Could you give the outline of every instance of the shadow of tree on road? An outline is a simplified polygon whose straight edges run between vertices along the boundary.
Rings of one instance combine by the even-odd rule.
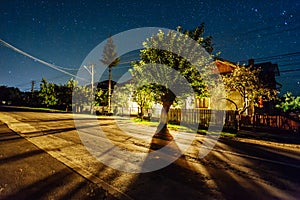
[[[223,151],[217,151],[213,150],[203,159],[192,158],[186,155],[182,155],[176,161],[165,167],[156,171],[139,174],[134,183],[127,187],[127,193],[137,199],[242,199],[256,199],[260,198],[269,199],[295,199],[295,194],[297,194],[297,185],[300,186],[299,175],[294,176],[297,172],[297,168],[286,173],[284,165],[279,167],[277,163],[266,164],[260,160],[247,159],[242,157],[235,158]],[[300,167],[299,163],[299,159],[286,156],[277,151],[276,152],[259,145],[255,145],[251,144],[247,145],[243,145],[241,152],[248,155],[252,150],[251,156],[259,156],[261,152],[266,152],[266,156],[270,158],[279,157],[283,160],[293,159],[294,162],[298,162],[298,167]],[[150,148],[150,152],[158,150],[171,142],[169,141],[153,137]],[[236,148],[231,147],[237,145],[238,141],[221,140],[218,144],[228,151],[236,152]],[[173,144],[174,152],[180,152],[178,146]]]

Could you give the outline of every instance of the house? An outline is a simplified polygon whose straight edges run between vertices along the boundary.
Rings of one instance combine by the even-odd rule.
[[[255,63],[253,59],[249,59],[247,67],[251,67],[254,69],[260,69],[260,72],[258,76],[259,76],[260,84],[262,87],[265,87],[279,91],[281,89],[282,85],[276,81],[276,76],[280,76],[278,65],[270,62],[259,63]],[[273,101],[265,101],[263,100],[263,96],[258,99],[258,105],[255,109],[254,113],[265,114],[263,113],[273,114],[275,110],[275,102]]]
[[[230,73],[235,69],[236,65],[235,63],[222,59],[216,59],[215,61],[218,71],[215,72],[218,73],[221,75],[225,75]],[[226,101],[226,110],[236,110],[237,105],[239,107],[240,107],[243,101],[242,97],[237,93],[238,94],[234,94],[234,96],[231,96],[231,100],[238,103],[235,104],[230,101]],[[203,98],[197,98],[195,102],[196,102],[195,104],[196,108],[206,109],[210,109],[211,107],[211,100],[209,97],[205,97]]]
[[[260,83],[261,87],[266,87],[271,89],[275,89],[279,90],[281,85],[276,80],[276,76],[279,76],[279,72],[278,65],[270,62],[260,63],[254,63],[254,59],[249,59],[248,63],[245,67],[251,67],[254,69],[260,69],[260,72],[258,76]],[[252,104],[249,109],[246,110],[246,114],[254,114],[254,112],[269,113],[273,112],[275,107],[274,102],[268,102],[263,100],[264,97],[260,97],[258,100],[258,107],[254,107]],[[246,100],[237,92],[233,91],[227,99],[226,104],[226,110],[236,110],[239,108],[243,107],[244,101],[248,101]],[[232,72],[238,64],[222,59],[216,59],[215,61],[218,71],[221,75],[226,75]],[[195,103],[196,108],[201,108],[210,109],[211,105],[210,98],[202,98],[200,99],[196,99],[196,105]]]

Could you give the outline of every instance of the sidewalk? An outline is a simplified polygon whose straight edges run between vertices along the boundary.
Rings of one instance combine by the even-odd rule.
[[[237,133],[237,137],[241,138],[245,138],[259,140],[263,141],[276,142],[286,144],[295,144],[299,145],[300,143],[300,134],[296,133],[278,132],[267,131],[249,130],[241,130]]]
[[[100,188],[95,184],[84,178],[54,158],[28,141],[12,131],[4,124],[0,120],[0,199],[115,199],[104,190]]]

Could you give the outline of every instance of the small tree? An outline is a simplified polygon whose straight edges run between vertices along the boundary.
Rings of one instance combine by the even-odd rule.
[[[41,82],[39,96],[41,98],[41,102],[42,104],[47,106],[48,107],[57,105],[58,101],[57,94],[55,90],[55,84],[51,83],[48,83],[46,79],[44,77]]]
[[[144,113],[144,109],[149,109],[151,108],[153,103],[155,99],[155,95],[152,87],[148,85],[145,85],[141,87],[136,89],[133,93],[133,101],[137,103],[139,106],[140,110],[139,114],[142,119],[143,119]]]
[[[90,94],[91,94],[91,88],[87,86],[75,86],[73,90],[73,106],[75,106],[75,111],[78,112],[82,112],[82,109],[84,105],[88,105],[88,102],[91,102],[91,98],[92,98]]]
[[[69,110],[72,105],[72,93],[77,84],[77,81],[75,81],[72,79],[70,79],[66,84],[57,86],[56,88],[58,96],[58,105],[63,108],[67,111],[69,111]]]
[[[106,93],[103,89],[99,88],[100,89],[96,89],[95,96],[95,105],[98,106],[102,106],[107,105],[108,96],[107,91]]]
[[[260,96],[264,96],[266,100],[271,100],[275,98],[277,91],[274,89],[263,87],[258,77],[260,70],[258,69],[254,69],[250,67],[236,65],[232,73],[223,76],[223,82],[228,96],[228,100],[236,104],[237,107],[237,103],[232,100],[230,96],[237,92],[243,99],[242,107],[238,108],[239,114],[243,113],[252,105],[256,105],[256,100]]]

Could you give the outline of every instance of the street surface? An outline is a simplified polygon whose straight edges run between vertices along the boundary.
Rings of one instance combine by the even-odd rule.
[[[291,139],[285,137],[281,140],[264,137],[256,139],[252,137],[238,138],[220,138],[211,152],[202,159],[198,158],[198,154],[205,136],[198,135],[185,153],[174,163],[162,169],[147,173],[128,173],[113,169],[103,164],[87,151],[82,142],[74,125],[73,114],[41,112],[34,112],[29,110],[14,108],[0,107],[0,121],[6,123],[8,127],[37,147],[26,152],[26,159],[30,159],[39,151],[47,152],[51,156],[89,181],[90,187],[97,186],[103,190],[96,190],[95,195],[99,195],[99,199],[103,198],[102,191],[121,199],[244,199],[300,199],[300,136],[295,136]],[[157,128],[137,124],[124,120],[116,124],[114,119],[108,117],[98,119],[100,127],[114,144],[129,151],[148,152],[151,145],[151,137]],[[17,184],[26,171],[21,172],[20,177],[15,177],[16,187],[8,189],[13,181],[6,177],[4,172],[9,169],[1,167],[0,178],[0,197],[9,197],[25,191],[22,186]],[[0,154],[1,165],[10,165],[14,170],[19,157],[17,153],[23,149],[19,144],[13,157],[5,157],[2,152],[9,145],[17,145],[11,140],[1,140],[0,147]],[[96,128],[88,115],[75,115],[84,122],[78,128],[92,130]],[[47,189],[39,192],[55,195],[57,188],[51,185]],[[39,173],[43,172],[53,182],[47,168],[41,168]],[[63,185],[68,184],[68,180],[53,179]],[[60,188],[67,194],[69,192],[68,186]],[[30,160],[28,160],[26,169],[30,171]],[[6,133],[0,129],[0,139]],[[123,163],[125,167],[130,167],[130,163]],[[46,163],[51,167],[53,163]],[[45,176],[43,181],[48,181]],[[41,193],[39,198],[44,198]],[[29,174],[33,175],[32,169]],[[121,130],[126,130],[126,134]],[[10,162],[11,158],[15,162]]]
[[[0,121],[0,199],[105,199],[115,199],[104,190],[94,183],[85,178],[54,158],[44,151],[40,149],[33,144],[12,131],[4,124]]]

